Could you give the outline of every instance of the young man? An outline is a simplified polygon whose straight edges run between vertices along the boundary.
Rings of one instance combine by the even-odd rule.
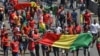
[[[74,9],[72,13],[71,12],[72,18],[72,19],[74,23],[77,22],[77,13]]]
[[[100,39],[99,37],[96,43],[97,50],[99,55],[100,56]]]
[[[49,27],[50,15],[51,14],[48,14],[45,10],[43,16],[43,21],[46,25],[47,30]]]
[[[80,34],[82,31],[82,27],[77,23],[76,22],[74,28],[75,32],[74,30],[75,34]]]
[[[38,29],[34,29],[34,33],[32,33],[32,36],[34,40],[35,48],[36,56],[40,56],[39,53],[39,48],[40,50],[39,46],[39,42],[38,42],[40,38],[40,33],[39,35]]]
[[[8,50],[10,45],[8,35],[8,33],[6,33],[2,39],[3,50],[4,52],[4,56],[8,56]]]
[[[87,25],[90,25],[91,21],[91,15],[89,11],[87,10],[86,9],[84,16],[83,14],[83,19],[84,23],[87,23]]]
[[[94,21],[90,26],[90,32],[92,33],[93,37],[93,43],[91,44],[94,44],[98,37],[98,35],[100,27],[99,23],[95,22],[97,21],[95,19]]]
[[[66,15],[67,17],[66,16],[67,21],[67,25],[68,24],[72,23],[72,16],[70,12],[68,10]]]
[[[19,48],[19,41],[18,43],[17,39],[13,39],[15,40],[11,42],[11,44],[12,56],[18,56]]]
[[[31,18],[28,23],[30,24],[28,25],[32,28],[30,29],[34,29],[36,21]]]
[[[69,35],[70,34],[75,34],[74,29],[74,27],[70,22],[67,27],[66,28],[66,29]]]

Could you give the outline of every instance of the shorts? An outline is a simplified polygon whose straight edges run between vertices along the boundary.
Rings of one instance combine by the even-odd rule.
[[[26,50],[27,48],[28,42],[24,42],[20,43],[20,50],[23,51],[21,50]]]

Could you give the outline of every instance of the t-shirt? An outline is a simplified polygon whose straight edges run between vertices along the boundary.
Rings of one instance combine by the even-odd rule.
[[[33,51],[33,50],[35,47],[35,45],[33,41],[29,41],[28,48],[28,50]]]
[[[2,42],[3,46],[10,46],[9,39],[9,38],[5,36],[2,38]]]
[[[30,26],[25,26],[24,29],[23,29],[25,34],[28,35],[31,29]]]
[[[13,52],[17,52],[18,54],[19,50],[19,42],[17,41],[13,41],[15,42],[11,42],[12,53]]]
[[[75,20],[77,19],[77,13],[76,12],[72,12],[72,15],[71,13],[73,20]]]
[[[80,34],[82,30],[81,26],[79,25],[75,27],[75,30],[76,34]]]
[[[91,33],[93,33],[97,34],[100,27],[100,26],[97,22],[96,24],[92,24],[90,25],[90,29]]]
[[[66,28],[68,32],[68,34],[74,34],[74,26],[70,26],[69,28],[69,26]]]
[[[90,17],[91,17],[90,13],[85,13],[84,16],[84,20],[86,21],[90,21]]]
[[[33,20],[29,22],[30,27],[33,28],[34,28],[35,21]]]
[[[44,16],[43,14],[43,22],[46,24],[48,24],[50,17],[50,15],[49,14],[45,14]]]
[[[56,29],[56,33],[58,34],[62,34],[61,33],[62,28],[61,27],[57,27]]]

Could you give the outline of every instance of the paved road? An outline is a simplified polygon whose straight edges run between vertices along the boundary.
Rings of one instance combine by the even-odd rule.
[[[90,49],[90,56],[98,56],[97,49],[96,51],[96,46],[94,44],[94,47]],[[83,50],[80,50],[79,52],[79,56],[85,56],[83,54]],[[80,14],[79,10],[80,9],[77,10],[78,14],[78,21],[80,24],[80,17],[79,12]],[[9,27],[10,29],[8,21],[6,20],[5,19],[5,23],[8,29]],[[0,50],[0,56],[3,56],[3,53],[1,47]],[[25,56],[30,56],[29,53],[28,49]],[[92,18],[93,19],[91,20],[96,19],[98,18],[93,16]],[[40,49],[40,56],[42,56],[42,51]],[[13,56],[11,54],[11,51],[9,51],[9,56]],[[52,51],[50,54],[50,56],[54,56]],[[69,52],[69,56],[72,56],[72,54],[73,53]],[[26,1],[28,0],[19,0],[21,2]],[[69,10],[70,11],[72,10],[66,9],[67,12]],[[2,6],[2,3],[0,3],[0,6]],[[60,56],[62,56],[61,53]],[[11,36],[10,37],[11,39]]]

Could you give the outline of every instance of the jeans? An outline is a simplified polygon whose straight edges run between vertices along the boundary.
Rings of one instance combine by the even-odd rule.
[[[36,53],[35,51],[36,55],[37,56],[39,56],[39,44],[36,44],[35,47]]]
[[[18,52],[12,52],[12,56],[18,56]]]
[[[4,56],[8,56],[8,46],[3,46]]]
[[[59,56],[59,48],[55,47],[53,47],[54,55],[55,56]]]

